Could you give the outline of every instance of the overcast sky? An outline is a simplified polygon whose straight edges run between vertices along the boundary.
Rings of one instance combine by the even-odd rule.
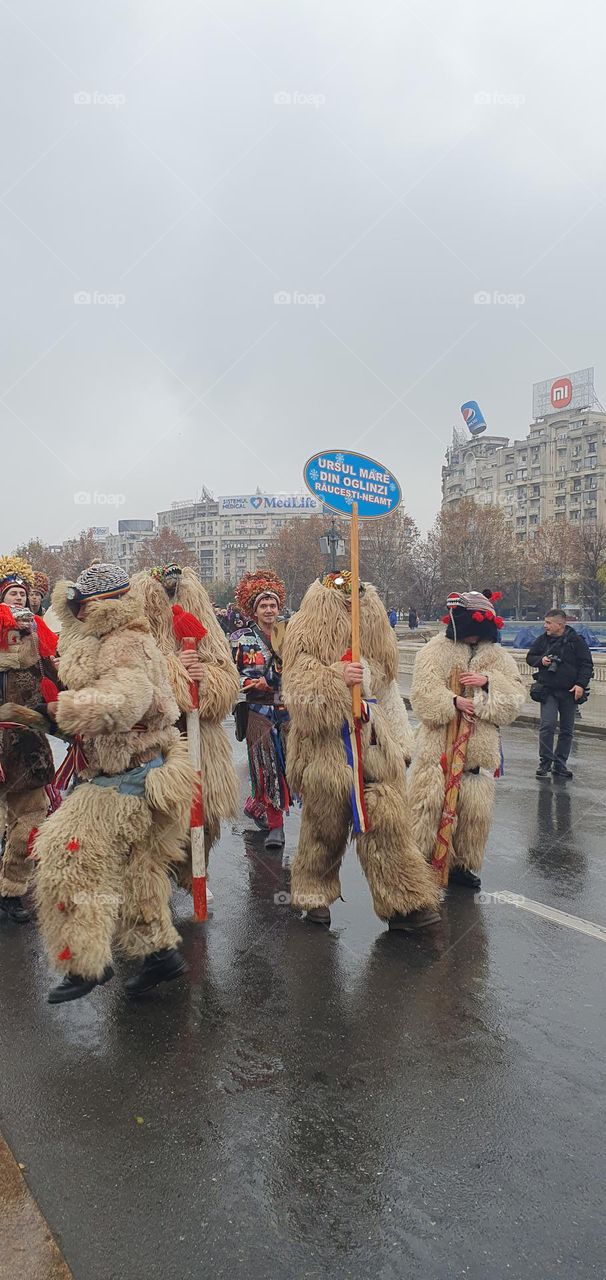
[[[387,0],[162,0],[0,0],[3,134],[0,207],[4,330],[1,352],[3,467],[0,551],[34,535],[56,543],[92,524],[115,526],[116,517],[150,517],[176,499],[194,497],[205,483],[216,494],[299,489],[304,461],[317,449],[335,447],[365,451],[398,474],[409,513],[426,528],[440,505],[440,466],[463,400],[477,398],[494,434],[523,435],[529,426],[532,382],[595,363],[598,394],[605,398],[603,251],[606,198],[603,148],[605,15],[598,5],[557,0],[420,0],[404,3]],[[474,303],[476,292],[489,293],[490,303]]]

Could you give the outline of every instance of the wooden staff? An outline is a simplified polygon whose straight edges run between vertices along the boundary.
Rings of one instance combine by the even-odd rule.
[[[199,690],[196,680],[189,680],[192,707],[186,715],[188,751],[191,763],[196,772],[196,780],[191,808],[190,827],[192,866],[192,892],[195,918],[201,922],[208,919],[207,902],[206,869],[203,801],[201,781],[201,748],[199,714]],[[197,642],[195,638],[187,637],[182,640],[182,649],[197,653]]]
[[[444,887],[448,882],[449,857],[452,851],[452,835],[456,816],[458,800],[469,740],[473,727],[473,723],[464,719],[459,711],[449,723],[446,736],[445,763],[445,797],[432,859],[432,864],[437,874],[439,883]],[[460,669],[454,669],[451,674],[450,686],[454,697],[461,694]]]
[[[355,501],[352,505],[351,532],[351,625],[352,638],[351,643],[352,663],[359,663],[361,659],[360,644],[360,607],[359,584],[359,534],[358,505]],[[352,687],[352,706],[354,719],[359,721],[361,717],[361,689],[359,685]]]

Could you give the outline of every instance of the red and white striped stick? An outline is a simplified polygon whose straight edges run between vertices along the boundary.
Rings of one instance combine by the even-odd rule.
[[[198,685],[195,680],[190,680],[190,693],[192,708],[187,712],[186,719],[188,750],[191,763],[196,772],[196,783],[192,802],[190,824],[192,867],[192,891],[195,918],[200,921],[206,921],[208,917],[207,904],[206,867],[204,829],[204,815],[201,776],[201,751],[199,713],[199,694]],[[188,637],[182,640],[182,650],[197,653],[197,642],[194,638]]]

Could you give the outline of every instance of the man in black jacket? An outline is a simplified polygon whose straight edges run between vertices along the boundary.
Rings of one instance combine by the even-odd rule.
[[[576,705],[583,697],[593,675],[593,664],[588,644],[566,621],[566,614],[560,610],[551,610],[545,616],[545,633],[536,639],[525,659],[529,666],[536,668],[535,678],[542,689],[540,728],[540,762],[536,777],[546,777],[553,768],[554,775],[572,779],[572,772],[566,767],[573,737]],[[559,732],[555,756],[553,751],[554,737],[559,715]]]

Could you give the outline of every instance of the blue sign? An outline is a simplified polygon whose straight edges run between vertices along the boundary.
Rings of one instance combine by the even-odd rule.
[[[479,406],[476,401],[471,400],[461,405],[461,413],[469,430],[472,435],[479,435],[485,430],[487,425]]]
[[[352,503],[357,502],[359,518],[366,519],[388,515],[398,507],[402,498],[401,487],[394,475],[377,461],[359,454],[335,450],[317,453],[305,463],[304,474],[305,484],[312,494],[327,507],[342,514],[351,514]]]

